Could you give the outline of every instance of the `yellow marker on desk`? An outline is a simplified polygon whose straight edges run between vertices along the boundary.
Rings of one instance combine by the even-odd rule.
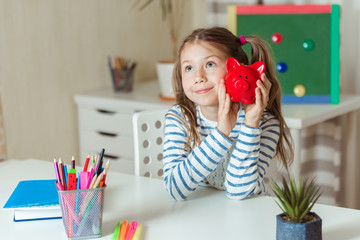
[[[133,240],[139,240],[141,239],[142,231],[142,224],[138,224],[134,235],[132,239]]]

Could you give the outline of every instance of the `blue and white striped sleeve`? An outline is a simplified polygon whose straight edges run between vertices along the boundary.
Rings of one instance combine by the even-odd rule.
[[[269,119],[262,122],[259,128],[250,127],[242,124],[240,128],[240,133],[230,159],[226,174],[225,187],[228,198],[241,200],[251,196],[256,193],[259,194],[266,191],[263,179],[269,167],[271,161],[275,154],[280,131],[279,122],[275,117],[268,115]]]
[[[188,135],[183,124],[174,114],[178,115],[182,118],[180,111],[174,107],[169,112],[165,119],[165,133],[163,149],[163,159],[164,181],[167,192],[177,201],[186,199],[197,187],[201,181],[209,175],[217,166],[219,162],[231,146],[232,142],[225,137],[222,133],[215,128],[209,135],[204,138],[200,145],[196,146],[190,151],[185,149],[185,145]]]

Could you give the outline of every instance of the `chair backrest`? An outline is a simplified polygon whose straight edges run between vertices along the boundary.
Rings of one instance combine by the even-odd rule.
[[[169,109],[163,109],[159,110],[149,110],[141,112],[135,113],[133,116],[134,146],[135,166],[135,175],[142,176],[157,178],[162,178],[163,174],[163,166],[162,164],[163,156],[162,152],[163,148],[164,126],[165,115]]]

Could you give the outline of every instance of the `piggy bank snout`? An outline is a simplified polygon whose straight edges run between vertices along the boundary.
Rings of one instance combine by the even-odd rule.
[[[240,91],[245,92],[249,90],[250,88],[250,84],[245,80],[240,80],[242,79],[238,80],[234,83],[234,85],[235,89]]]

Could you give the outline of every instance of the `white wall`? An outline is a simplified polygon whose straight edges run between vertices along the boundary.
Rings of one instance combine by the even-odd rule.
[[[106,60],[107,56],[125,56],[137,61],[138,65],[135,75],[135,81],[140,82],[156,77],[155,64],[157,60],[171,57],[171,50],[167,27],[161,20],[160,8],[157,3],[151,5],[141,13],[132,7],[134,1],[122,0],[30,0],[0,0],[0,92],[3,108],[7,154],[9,159],[18,159],[35,158],[49,160],[54,156],[70,159],[72,155],[78,156],[78,135],[76,106],[73,99],[75,94],[94,89],[112,86]],[[192,26],[192,12],[189,5],[185,15],[185,21],[182,36],[190,31]]]

